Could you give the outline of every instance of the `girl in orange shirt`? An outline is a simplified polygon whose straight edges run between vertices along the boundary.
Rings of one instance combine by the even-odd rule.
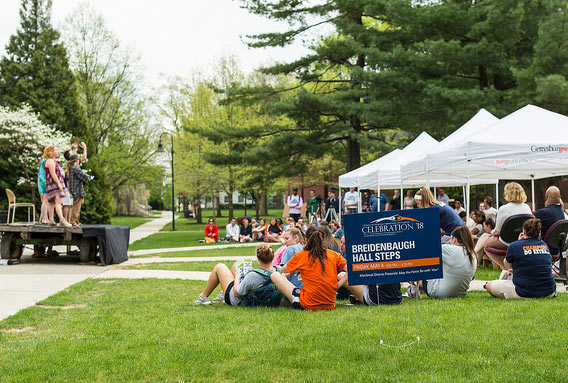
[[[303,289],[298,289],[280,273],[272,273],[271,278],[276,287],[291,303],[293,308],[303,310],[330,310],[334,308],[337,289],[347,281],[347,273],[341,273],[338,279],[338,270],[346,271],[346,260],[339,254],[325,247],[325,236],[324,229],[320,227],[312,227],[307,231],[308,239],[303,251],[298,252],[281,269],[281,273],[291,273],[299,271],[303,282]]]

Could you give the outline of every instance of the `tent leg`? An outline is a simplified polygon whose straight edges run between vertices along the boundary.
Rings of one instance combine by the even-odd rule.
[[[495,199],[496,209],[499,209],[499,184],[498,180],[495,186],[496,186]]]
[[[531,198],[532,210],[533,212],[536,211],[535,191],[535,184],[534,175],[531,175]]]
[[[381,201],[380,197],[381,193],[380,185],[377,190],[377,206],[378,204],[377,208],[380,213],[381,210]]]
[[[437,187],[433,187],[433,191],[434,197],[437,201]]]
[[[361,197],[360,188],[358,185],[357,190],[358,197],[357,212],[360,213],[361,213]]]
[[[342,200],[341,187],[339,187],[338,196],[339,212],[338,219],[338,223],[341,228],[342,224]]]
[[[404,204],[403,191],[403,187],[401,184],[400,193],[400,209],[403,210],[404,210]]]

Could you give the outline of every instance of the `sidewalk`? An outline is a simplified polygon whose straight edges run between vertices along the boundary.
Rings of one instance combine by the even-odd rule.
[[[129,256],[151,255],[152,254],[167,253],[176,252],[191,251],[206,250],[221,249],[239,247],[255,247],[264,243],[262,242],[247,242],[249,243],[211,245],[195,246],[174,248],[152,249],[129,251]],[[280,245],[277,243],[269,243],[269,245]]]
[[[165,226],[172,221],[172,216],[171,212],[165,211],[161,211],[162,214],[160,218],[154,219],[135,228],[130,230],[130,239],[129,244],[158,232]]]

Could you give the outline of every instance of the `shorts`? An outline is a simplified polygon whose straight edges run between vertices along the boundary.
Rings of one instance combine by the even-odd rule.
[[[297,310],[305,310],[300,303],[300,297],[301,289],[297,288],[294,288],[292,292],[293,301],[292,302],[292,307]]]
[[[300,213],[290,213],[290,217],[294,219],[295,223],[296,221],[297,223],[300,217]]]
[[[73,204],[73,197],[72,197],[70,192],[67,192],[65,196],[61,198],[62,204],[64,206],[72,206]]]
[[[231,281],[226,290],[224,294],[225,303],[231,306],[235,305],[231,302],[231,291],[233,290],[234,286],[234,281]],[[234,296],[234,293],[233,294]]]
[[[527,297],[522,297],[517,294],[514,284],[512,280],[496,280],[491,282],[491,294],[499,298],[506,299],[531,299]],[[552,298],[556,296],[556,291],[551,294],[544,298]]]

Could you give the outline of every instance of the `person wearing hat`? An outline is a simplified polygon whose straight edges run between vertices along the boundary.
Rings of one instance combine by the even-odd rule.
[[[84,188],[84,184],[91,180],[91,176],[90,176],[79,168],[80,160],[78,154],[71,154],[69,160],[69,189],[73,197],[73,202],[70,222],[72,225],[79,226],[80,211],[86,194]]]

